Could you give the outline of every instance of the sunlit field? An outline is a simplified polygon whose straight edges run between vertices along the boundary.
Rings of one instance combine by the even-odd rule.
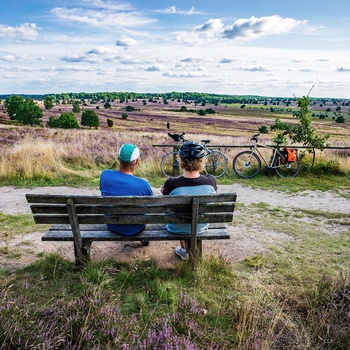
[[[237,203],[232,225],[254,245],[255,241],[266,239],[263,233],[272,232],[289,239],[280,244],[271,243],[262,253],[246,255],[242,261],[232,261],[220,255],[206,255],[195,268],[188,262],[179,261],[170,269],[161,268],[154,259],[132,259],[124,264],[116,257],[111,260],[101,257],[79,268],[59,254],[32,253],[38,258],[33,264],[12,272],[0,266],[0,349],[172,349],[201,350],[342,349],[350,349],[349,213],[338,211],[336,199],[334,211],[282,208],[262,202],[247,204]],[[258,188],[292,192],[304,190],[329,190],[332,194],[348,198],[350,185],[350,148],[316,150],[316,162],[312,164],[312,155],[303,149],[299,150],[302,161],[302,172],[294,179],[285,179],[263,172],[254,179],[240,179],[232,172],[232,160],[262,125],[272,125],[277,117],[295,123],[295,118],[283,108],[253,105],[243,108],[239,105],[211,106],[217,113],[200,117],[196,113],[175,111],[183,106],[181,102],[147,104],[136,102],[128,103],[138,109],[129,113],[127,119],[121,117],[127,104],[113,103],[111,109],[104,110],[103,104],[83,106],[99,113],[100,127],[96,129],[84,128],[69,130],[47,128],[45,124],[49,117],[71,111],[72,105],[57,105],[50,111],[45,111],[43,127],[20,126],[9,121],[0,103],[0,185],[33,187],[47,185],[89,186],[97,188],[101,169],[117,167],[118,150],[123,143],[135,143],[141,150],[141,160],[136,175],[147,178],[152,186],[160,187],[165,179],[160,170],[161,157],[174,147],[167,133],[186,132],[185,138],[199,141],[208,138],[225,153],[229,160],[229,170],[217,183],[222,184],[241,184]],[[0,214],[0,256],[9,260],[18,258],[24,252],[9,243],[19,236],[41,230],[29,214]],[[330,117],[324,119],[314,118],[313,127],[320,133],[330,133],[329,145],[337,147],[350,147],[350,120],[345,113],[346,123],[338,124]],[[274,133],[260,134],[261,143],[273,144]],[[107,119],[113,120],[113,126],[108,128]],[[204,108],[192,105],[187,108]]]
[[[251,135],[258,133],[258,129],[263,126],[269,127],[278,118],[295,124],[296,118],[291,115],[295,107],[283,108],[279,106],[246,105],[244,109],[239,105],[199,106],[193,104],[186,104],[186,111],[179,112],[184,103],[172,101],[165,105],[160,102],[143,104],[141,100],[132,102],[111,102],[111,108],[105,109],[102,103],[81,105],[82,110],[92,109],[99,115],[100,125],[98,129],[83,128],[71,130],[55,129],[44,126],[51,115],[57,117],[63,112],[70,112],[73,105],[57,105],[48,111],[44,109],[43,127],[31,127],[14,125],[8,119],[3,104],[0,107],[1,133],[0,140],[2,147],[0,158],[0,181],[6,184],[29,180],[39,181],[55,181],[74,177],[79,183],[79,178],[95,184],[101,169],[112,167],[115,163],[120,145],[127,142],[137,143],[142,152],[141,163],[138,169],[138,175],[152,179],[161,179],[160,166],[161,157],[172,148],[173,141],[167,136],[167,132],[176,133],[186,132],[185,138],[197,141],[210,138],[212,145],[221,145],[221,149],[229,159],[229,171],[221,181],[228,181],[234,155],[243,149],[238,146],[249,144]],[[349,160],[350,149],[327,149],[323,151],[316,150],[316,162],[322,165],[314,172],[320,175],[324,173],[335,174],[348,173],[350,169]],[[345,123],[338,124],[330,116],[323,120],[315,117],[312,124],[318,133],[329,133],[331,136],[328,142],[329,146],[350,146],[350,122],[348,117]],[[271,132],[260,135],[260,143],[272,144],[275,134]],[[300,150],[301,154],[305,153],[303,170],[311,171],[311,156],[304,150]],[[200,116],[194,112],[204,108],[212,108],[216,113]],[[135,109],[128,113],[127,120],[121,117],[128,105]],[[107,127],[107,119],[114,121],[112,127]],[[323,111],[320,109],[312,112],[316,115]],[[82,113],[76,114],[78,122]],[[158,145],[170,145],[161,147]]]

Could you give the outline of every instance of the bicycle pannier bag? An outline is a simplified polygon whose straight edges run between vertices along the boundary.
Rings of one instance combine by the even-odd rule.
[[[297,161],[296,160],[296,149],[292,148],[286,148],[285,151],[286,149],[287,156],[287,160],[289,163]]]

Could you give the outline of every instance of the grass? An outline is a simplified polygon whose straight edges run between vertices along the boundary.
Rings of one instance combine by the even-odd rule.
[[[241,262],[233,264],[221,256],[206,256],[194,270],[187,262],[181,262],[170,269],[160,268],[155,260],[135,260],[125,263],[112,260],[96,260],[81,268],[57,254],[46,255],[26,267],[15,272],[0,270],[0,341],[3,349],[24,349],[28,347],[51,349],[75,348],[82,349],[88,348],[103,349],[113,348],[130,349],[168,348],[197,349],[348,349],[350,342],[350,257],[348,249],[350,243],[349,214],[313,210],[302,210],[292,211],[270,206],[265,203],[237,206],[234,223],[243,232],[273,232],[290,237],[281,245],[272,243],[269,249],[257,255],[248,256]],[[6,230],[13,231],[19,229],[14,216],[3,215],[2,222],[8,222]],[[23,221],[21,232],[26,232],[33,228],[31,221]]]
[[[259,350],[278,349],[348,349],[350,345],[350,234],[349,229],[350,215],[339,213],[300,209],[294,211],[270,206],[264,202],[248,205],[238,204],[233,221],[243,239],[247,237],[263,244],[265,248],[261,253],[247,256],[243,261],[233,264],[221,256],[206,256],[194,270],[187,262],[181,262],[170,269],[160,268],[155,260],[135,260],[125,263],[112,260],[96,260],[80,269],[58,254],[44,255],[27,267],[14,271],[0,269],[0,349],[227,349]],[[246,144],[259,125],[267,124],[278,115],[259,109],[246,109],[243,116],[240,107],[205,119],[206,125],[200,131],[195,116],[176,118],[174,113],[167,112],[160,125],[154,118],[154,129],[145,131],[145,120],[154,115],[132,115],[128,121],[119,121],[114,129],[64,131],[43,128],[3,127],[1,135],[3,150],[0,159],[0,184],[27,187],[68,185],[98,188],[100,172],[115,162],[117,149],[122,143],[133,142],[141,147],[142,157],[136,175],[147,178],[153,186],[159,188],[165,181],[159,170],[160,158],[170,148],[152,147],[153,144],[171,143],[164,132],[167,120],[179,132],[186,128],[189,138],[212,138],[212,143],[235,144]],[[219,186],[235,184],[295,193],[306,190],[333,191],[349,199],[350,166],[348,152],[327,151],[317,155],[316,164],[312,166],[309,157],[305,157],[301,175],[293,179],[283,179],[276,176],[266,176],[263,171],[254,179],[240,179],[232,172],[232,159],[238,149],[222,149],[229,158],[230,166],[228,173],[218,181]],[[30,215],[6,215],[0,213],[0,238],[3,243],[0,249],[0,258],[18,258],[21,252],[6,243],[21,234],[39,230]],[[334,143],[348,140],[348,124],[340,126],[328,121],[316,121],[317,128],[339,136]],[[265,237],[264,233],[272,233],[284,238],[281,244]],[[263,142],[267,142],[271,135],[267,135]],[[290,119],[290,115],[281,116]]]

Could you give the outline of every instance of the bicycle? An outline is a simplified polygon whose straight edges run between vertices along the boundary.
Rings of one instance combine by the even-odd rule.
[[[250,145],[250,150],[241,152],[236,155],[233,161],[233,170],[239,177],[246,178],[252,178],[256,176],[261,169],[262,162],[261,159],[265,162],[267,171],[275,171],[276,174],[281,177],[294,177],[300,172],[300,161],[298,157],[296,149],[280,148],[281,142],[277,141],[275,146],[262,145],[258,143],[258,136],[261,134],[256,134],[250,139],[256,143]],[[269,163],[259,149],[259,148],[272,149],[273,151]],[[293,150],[293,159],[288,158],[288,150]]]
[[[221,151],[217,150],[210,150],[207,146],[212,140],[201,140],[202,145],[206,152],[204,164],[204,170],[206,174],[210,174],[217,178],[223,176],[227,170],[228,166],[228,159]],[[179,151],[172,151],[164,155],[161,161],[161,170],[163,174],[167,177],[177,177],[182,173],[180,167]],[[184,139],[185,132],[179,134],[174,134],[168,133],[168,136],[172,138],[177,144],[177,150],[181,147],[182,143],[186,142],[185,137]]]

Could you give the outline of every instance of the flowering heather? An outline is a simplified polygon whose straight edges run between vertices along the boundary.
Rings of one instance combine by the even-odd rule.
[[[37,349],[41,350],[58,349],[105,349],[109,348],[129,350],[133,349],[148,350],[146,349],[173,350],[177,349],[198,350],[205,348],[203,341],[204,328],[197,322],[204,314],[196,301],[181,293],[178,310],[146,324],[142,317],[142,313],[129,315],[123,314],[115,301],[107,297],[106,292],[99,287],[87,284],[82,296],[74,299],[62,298],[52,303],[41,306],[31,303],[25,295],[31,286],[26,282],[22,287],[23,293],[17,293],[16,297],[10,287],[0,290],[0,339],[1,349]],[[218,345],[212,344],[210,349],[219,349]]]

